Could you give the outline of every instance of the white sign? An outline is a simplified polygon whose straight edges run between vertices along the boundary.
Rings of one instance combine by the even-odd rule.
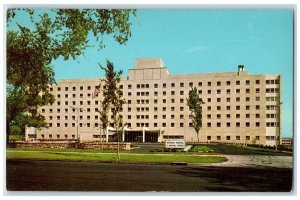
[[[184,140],[176,139],[178,140],[166,140],[165,145],[166,148],[171,149],[183,149],[187,146],[186,145]]]

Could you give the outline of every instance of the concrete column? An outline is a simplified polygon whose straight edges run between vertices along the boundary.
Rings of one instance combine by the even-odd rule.
[[[145,140],[145,130],[143,126],[143,141],[142,141],[144,144]]]
[[[125,130],[123,128],[122,137],[122,142],[126,141],[125,140]]]
[[[108,142],[108,127],[106,127],[106,142]]]

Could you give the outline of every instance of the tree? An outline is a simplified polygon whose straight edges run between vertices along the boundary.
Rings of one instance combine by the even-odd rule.
[[[197,135],[197,138],[199,144],[199,133],[200,129],[202,126],[202,104],[204,104],[204,103],[200,97],[199,97],[197,88],[195,87],[189,91],[189,97],[187,100],[187,104],[189,107],[191,111],[192,121],[192,125]]]
[[[26,125],[33,125],[36,127],[45,127],[46,125],[43,118],[38,111],[39,107],[54,102],[54,98],[50,92],[48,86],[55,83],[54,76],[54,72],[51,65],[52,61],[62,56],[65,60],[70,59],[75,59],[85,51],[90,45],[88,37],[91,32],[98,44],[99,50],[105,47],[103,39],[105,35],[110,35],[121,45],[126,43],[131,34],[130,28],[131,24],[129,19],[132,14],[135,15],[135,10],[120,10],[114,9],[110,10],[100,9],[45,9],[41,10],[27,9],[7,9],[7,82],[11,89],[7,91],[7,115],[6,119],[7,137],[7,143],[9,140],[10,126],[18,120],[22,118]],[[14,17],[20,13],[24,14],[22,17],[27,16],[30,25],[25,26],[18,23]]]
[[[118,71],[116,71],[115,72],[113,63],[108,60],[107,59],[107,63],[106,67],[102,67],[100,64],[100,68],[105,71],[105,77],[104,81],[103,94],[104,98],[102,102],[105,102],[105,107],[107,110],[111,109],[112,115],[112,123],[116,131],[117,136],[118,150],[118,158],[120,159],[119,151],[119,147],[120,137],[122,133],[123,127],[123,122],[121,113],[122,107],[126,100],[122,98],[122,91],[119,85],[121,77],[121,75],[123,72],[122,70]],[[107,119],[107,111],[101,118],[103,117],[104,121],[102,121],[102,124],[108,124],[106,123],[110,121],[106,121]]]

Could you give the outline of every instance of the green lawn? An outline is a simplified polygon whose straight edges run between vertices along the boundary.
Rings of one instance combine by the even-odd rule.
[[[8,151],[6,155],[7,155],[7,159],[27,159],[50,160],[57,160],[80,161],[90,161],[109,162],[132,163],[147,163],[168,164],[174,162],[200,163],[214,163],[223,162],[227,160],[225,157],[215,156],[210,156],[188,155],[171,155],[164,154],[160,155],[142,154],[121,154],[121,158],[119,160],[116,153],[102,154],[96,153],[62,152],[39,152],[31,151],[33,152],[13,151]]]
[[[116,153],[117,150],[111,150],[91,149],[87,149],[67,148],[50,148],[32,147],[20,147],[16,148],[7,148],[7,150],[20,151],[44,151],[67,152],[81,152],[100,153]],[[202,152],[195,151],[187,152],[183,152],[179,151],[175,152],[167,152],[159,151],[161,152],[153,151],[149,151],[137,149],[129,150],[120,150],[120,152],[125,153],[144,154],[165,154],[188,155],[200,155],[207,154],[206,152],[210,150],[212,150],[207,146],[201,145],[201,148],[200,146],[199,151],[204,151]]]

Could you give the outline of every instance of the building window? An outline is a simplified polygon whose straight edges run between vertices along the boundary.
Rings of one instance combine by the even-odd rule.
[[[202,86],[202,82],[198,82],[198,86]]]
[[[211,86],[211,82],[207,82],[207,85],[210,86]]]
[[[180,87],[184,87],[184,83],[180,83]]]
[[[211,140],[211,136],[207,136],[207,140]]]
[[[256,80],[256,84],[260,84],[260,80]]]
[[[250,101],[250,97],[246,97],[246,102],[249,102]]]
[[[240,136],[236,136],[236,140],[240,140]]]
[[[226,136],[226,140],[230,140],[230,136]]]
[[[184,119],[184,115],[180,115],[180,119]]]
[[[207,114],[207,118],[210,119],[211,119],[211,114]]]
[[[256,118],[260,118],[260,114],[256,114]]]
[[[240,127],[240,122],[236,122],[236,127]]]
[[[240,97],[236,97],[236,102],[240,102]]]
[[[211,106],[207,106],[207,110],[210,111],[211,111]]]
[[[250,140],[250,136],[246,136],[246,140],[249,141]]]
[[[211,98],[207,98],[207,102],[211,102]]]
[[[246,114],[246,118],[250,118],[250,114]]]
[[[250,93],[250,89],[248,87],[246,90],[246,93]]]
[[[217,106],[217,110],[221,110],[221,106]]]
[[[260,101],[260,97],[256,97],[256,101]]]
[[[221,140],[221,136],[217,136],[217,140]]]
[[[211,122],[208,122],[207,125],[207,127],[211,127]]]
[[[217,122],[217,127],[221,127],[221,123],[219,122]]]
[[[227,122],[226,125],[226,127],[230,127],[231,126],[230,122]]]
[[[246,105],[246,110],[250,110],[250,105]]]
[[[189,82],[189,87],[193,87],[193,82]]]
[[[236,85],[240,85],[240,81],[236,81]]]
[[[220,119],[221,118],[221,114],[217,114],[217,119]]]
[[[246,127],[250,127],[250,122],[247,122],[245,123]]]
[[[256,110],[260,110],[260,105],[256,105]]]
[[[231,82],[230,81],[226,81],[226,85],[229,86],[230,86]]]
[[[184,127],[184,123],[180,123],[180,127]]]
[[[221,90],[217,90],[217,94],[221,94]]]
[[[256,127],[260,127],[260,122],[256,122]]]
[[[180,91],[180,95],[184,95],[184,91]]]
[[[246,85],[250,85],[250,80],[246,80]]]

